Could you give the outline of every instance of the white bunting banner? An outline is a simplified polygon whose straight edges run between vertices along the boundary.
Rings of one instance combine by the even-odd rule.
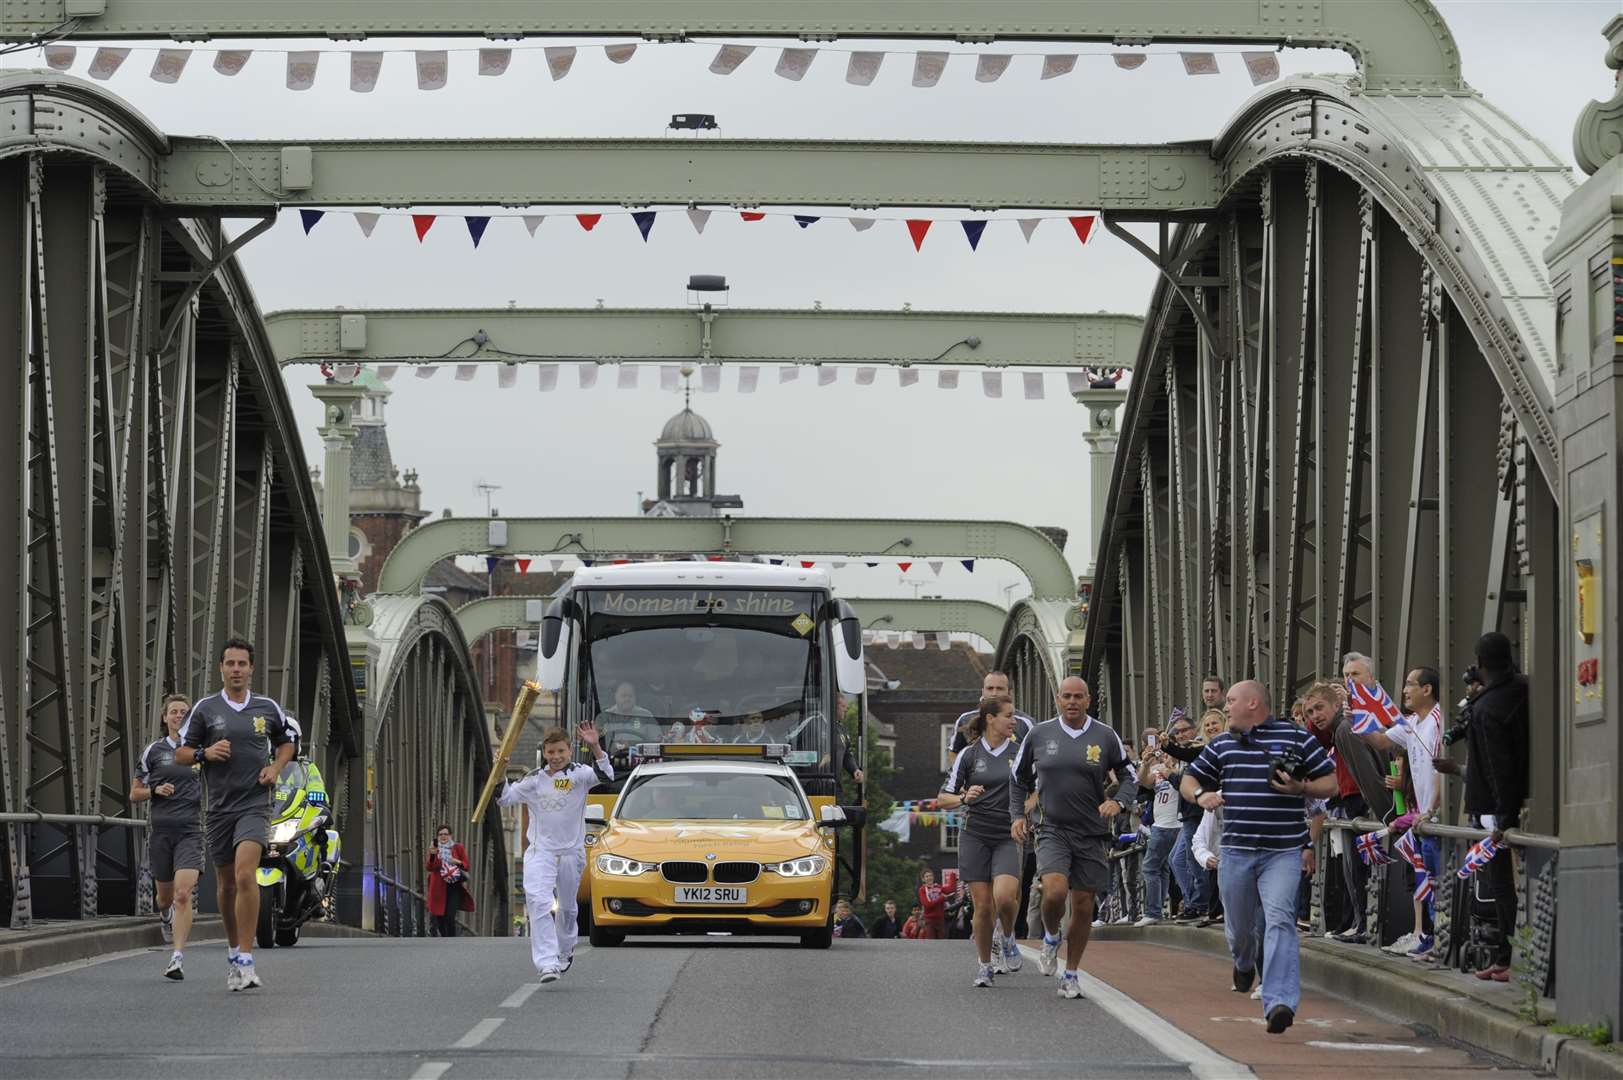
[[[1091,380],[1086,372],[1072,371],[1066,373],[1068,390],[1072,395],[1089,389]]]
[[[558,558],[551,558],[549,562],[550,569],[555,573],[561,570],[565,560]]]
[[[848,219],[854,230],[858,232],[864,232],[872,228],[875,223],[875,219],[866,217],[853,217]]]
[[[498,387],[504,389],[511,389],[516,386],[518,367],[513,363],[504,363],[498,370]]]
[[[622,390],[629,389],[634,389],[639,385],[640,366],[632,364],[620,364],[617,376],[617,388]]]
[[[939,651],[950,651],[951,645],[950,633],[940,632],[935,633],[935,642]]]
[[[937,385],[939,389],[949,390],[958,388],[959,382],[959,372],[954,369],[943,369],[938,372],[937,379]]]
[[[532,238],[535,234],[536,230],[542,223],[545,219],[545,215],[533,215],[527,214],[522,216],[523,224]]]
[[[846,76],[846,83],[859,86],[867,86],[872,84],[880,70],[885,54],[881,52],[860,51],[850,54]]]
[[[911,84],[918,88],[929,88],[937,85],[948,62],[949,54],[944,52],[917,52]]]
[[[1077,54],[1052,54],[1044,57],[1040,76],[1040,80],[1048,80],[1069,74],[1074,70],[1077,60]]]
[[[1011,60],[1011,56],[1007,54],[983,54],[978,58],[975,80],[982,83],[990,83],[998,81],[1005,72]]]
[[[98,48],[87,71],[90,77],[99,80],[107,80],[117,71],[129,54],[130,48],[106,48]]]
[[[605,57],[614,64],[626,64],[635,54],[638,47],[635,43],[605,46]]]
[[[855,380],[856,384],[860,386],[868,386],[873,385],[875,377],[875,369],[871,367],[862,367],[857,369]]]
[[[559,369],[557,364],[544,364],[538,366],[538,389],[542,392],[550,392],[556,389],[558,381]]]
[[[695,208],[688,208],[686,214],[696,233],[702,235],[712,212],[708,210]]]
[[[191,50],[181,49],[159,49],[149,74],[153,81],[169,84],[177,83],[191,55]]]
[[[414,373],[417,378],[426,380],[432,378],[436,373],[438,369],[436,365],[420,365],[415,368]]]
[[[1023,372],[1023,387],[1025,400],[1043,400],[1045,396],[1045,383],[1044,372]]]
[[[934,575],[939,577],[945,562],[941,560],[929,560],[927,565]]]
[[[712,393],[719,392],[720,386],[721,366],[717,364],[708,364],[701,369],[701,391],[705,393]]]
[[[583,363],[578,365],[578,380],[580,389],[589,389],[596,386],[598,378],[598,363]]]
[[[660,387],[662,391],[675,391],[679,385],[679,368],[673,365],[665,365],[660,368]]]
[[[721,46],[709,67],[712,73],[720,75],[729,75],[753,53],[755,46],[729,45]]]
[[[559,81],[569,74],[577,52],[576,48],[572,46],[563,47],[548,47],[544,49],[544,53],[551,77],[555,81]]]
[[[920,372],[917,368],[907,367],[898,370],[898,383],[900,387],[908,387],[916,385],[919,381]]]
[[[779,368],[779,385],[797,381],[800,373],[798,366],[783,366]]]
[[[739,369],[737,391],[742,394],[753,394],[757,388],[760,368],[754,366],[744,366]]]
[[[801,82],[817,55],[817,50],[801,48],[784,48],[774,70],[775,74],[790,81]]]
[[[375,51],[358,51],[351,53],[350,88],[352,92],[369,93],[375,89],[381,70],[384,53]]]
[[[473,381],[477,375],[479,367],[478,365],[456,365],[454,380],[464,382]]]
[[[478,54],[477,75],[485,77],[498,77],[505,74],[511,61],[512,50],[508,48],[481,48]]]
[[[285,84],[288,90],[306,91],[314,86],[321,53],[315,51],[298,51],[286,53]]]
[[[825,365],[819,365],[818,370],[818,377],[817,381],[819,386],[827,386],[835,384],[838,379],[839,369],[836,367]]]
[[[1003,373],[999,371],[984,371],[980,374],[985,396],[990,399],[1000,399],[1002,395]]]
[[[398,370],[398,365],[382,365],[377,368],[377,374],[381,381],[386,382],[392,381]]]
[[[1143,54],[1125,53],[1113,53],[1112,58],[1117,68],[1124,70],[1136,70],[1145,63],[1147,57]]]
[[[928,647],[929,642],[924,634],[916,632],[909,632],[910,645],[916,650],[923,650]]]
[[[426,91],[440,90],[448,84],[448,53],[443,50],[418,50],[415,54],[418,89]]]
[[[231,77],[235,76],[241,72],[252,55],[253,50],[221,50],[216,53],[212,69],[224,76]]]
[[[1204,52],[1179,52],[1186,74],[1191,75],[1214,75],[1219,74],[1218,62],[1215,54]]]
[[[1242,57],[1253,85],[1260,85],[1277,80],[1280,76],[1280,66],[1277,52],[1242,52]]]
[[[47,65],[54,70],[63,71],[70,69],[76,57],[77,49],[72,46],[51,45],[44,48],[43,53]]]
[[[848,565],[847,561],[834,560],[830,564],[833,569],[843,569]]]
[[[353,216],[364,237],[370,238],[380,218],[379,213],[357,212]]]
[[[1019,219],[1018,223],[1026,241],[1029,245],[1033,234],[1041,223],[1043,219],[1037,218],[1031,218],[1027,219]]]

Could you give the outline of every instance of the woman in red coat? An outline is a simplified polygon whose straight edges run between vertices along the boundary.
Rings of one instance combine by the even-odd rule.
[[[428,850],[426,864],[428,872],[427,907],[439,937],[452,937],[456,936],[456,916],[459,911],[475,911],[474,900],[467,886],[469,865],[464,845],[453,841],[450,826],[442,824],[437,831],[436,844]]]

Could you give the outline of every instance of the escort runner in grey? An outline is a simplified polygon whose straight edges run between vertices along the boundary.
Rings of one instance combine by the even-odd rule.
[[[181,742],[166,736],[148,744],[138,761],[135,777],[151,791],[149,854],[152,877],[158,882],[172,882],[177,869],[203,870],[201,843],[201,782],[198,768],[180,764],[174,759]],[[165,797],[156,791],[163,784],[174,784],[174,793]]]
[[[960,831],[959,866],[961,878],[967,882],[988,882],[998,875],[1020,876],[1020,850],[1010,836],[1009,790],[1017,748],[1011,739],[993,749],[982,736],[960,751],[942,789],[958,795],[974,786],[983,786],[984,792],[963,806],[964,823]]]

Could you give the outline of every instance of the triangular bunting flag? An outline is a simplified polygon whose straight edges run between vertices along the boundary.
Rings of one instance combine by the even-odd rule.
[[[656,211],[638,211],[631,214],[633,220],[645,243],[647,242],[656,217]]]
[[[615,64],[623,64],[629,61],[635,54],[638,47],[636,43],[612,45],[605,47],[605,57]]]
[[[988,399],[1000,399],[1002,395],[1002,388],[1003,372],[999,370],[982,372],[983,392]]]
[[[485,560],[487,568],[487,574],[494,574],[496,569],[501,563],[501,556],[486,556]]]
[[[1069,217],[1069,221],[1076,233],[1080,242],[1086,244],[1092,231],[1096,218],[1093,214]]]
[[[910,560],[903,562],[898,562],[897,565],[898,569],[903,573],[908,572],[913,564]]]
[[[1115,64],[1118,68],[1125,70],[1135,70],[1145,64],[1146,56],[1142,54],[1124,53],[1113,53],[1112,57]]]
[[[1242,52],[1242,57],[1253,85],[1259,85],[1277,80],[1280,75],[1280,66],[1277,52]]]
[[[350,88],[351,92],[366,93],[374,91],[379,77],[383,60],[383,53],[379,51],[359,51],[350,53],[351,70],[350,75]]]
[[[794,215],[794,220],[802,229],[806,229],[812,224],[820,220],[820,217],[807,215]]]
[[[810,560],[801,560],[799,565],[803,568],[808,569],[815,567],[815,562]]]
[[[920,251],[925,237],[933,221],[926,219],[908,219],[906,223],[909,233],[915,246],[915,251]]]
[[[1005,73],[1011,58],[1009,54],[982,54],[979,58],[975,75],[975,81],[983,83],[995,82]]]
[[[510,389],[516,386],[517,368],[516,364],[509,362],[503,364],[498,370],[498,388]]]
[[[213,68],[217,73],[229,77],[239,74],[245,66],[252,54],[252,50],[222,50],[216,53]]]
[[[528,569],[532,562],[532,558],[515,558],[515,562],[517,569],[520,574],[527,574]]]
[[[578,222],[584,230],[589,231],[593,230],[600,221],[603,215],[599,213],[594,214],[577,214],[575,215]]]
[[[740,218],[746,222],[757,222],[763,220],[766,216],[764,212],[752,212],[740,211]]]
[[[545,219],[545,215],[529,215],[527,214],[522,216],[522,221],[530,236],[534,236],[537,229]]]
[[[1045,381],[1043,372],[1024,372],[1022,375],[1024,396],[1025,400],[1043,400],[1045,396]]]
[[[951,639],[949,633],[941,632],[937,632],[934,637],[938,650],[943,651],[950,651],[951,647]]]
[[[1089,389],[1091,381],[1088,373],[1079,371],[1071,371],[1066,373],[1067,379],[1067,390],[1073,395]]]
[[[478,365],[469,364],[457,365],[454,377],[456,381],[471,381],[476,377],[478,370]]]
[[[690,208],[686,212],[687,216],[697,233],[702,235],[712,212],[709,210]]]
[[[1040,218],[1030,218],[1028,219],[1019,219],[1018,223],[1021,229],[1027,243],[1029,243],[1033,234],[1042,221]]]
[[[415,54],[418,89],[426,91],[442,89],[448,83],[448,53],[443,50],[418,50]]]
[[[959,384],[959,371],[951,369],[943,369],[938,372],[938,389],[956,389]]]
[[[465,224],[475,249],[477,249],[491,219],[489,216],[464,216]]]
[[[564,563],[564,560],[560,558],[552,558],[548,560],[551,571],[558,572],[562,567]]]
[[[771,565],[781,565],[784,563],[784,559],[780,558],[771,558],[768,560]]]
[[[872,84],[880,69],[885,55],[883,52],[860,51],[850,54],[846,76],[847,83],[860,86],[867,86]]]
[[[285,84],[289,90],[304,91],[311,89],[315,81],[320,55],[318,51],[287,52]]]
[[[701,370],[701,391],[707,393],[719,392],[720,384],[721,366],[717,364],[707,364]]]
[[[678,388],[679,368],[674,365],[665,365],[660,368],[660,387],[662,391],[673,391]]]
[[[866,217],[853,217],[848,219],[854,230],[860,232],[866,231],[875,225],[875,219]]]
[[[1215,75],[1219,73],[1218,61],[1215,54],[1204,52],[1181,52],[1180,56],[1187,75]]]
[[[799,377],[799,367],[790,365],[792,366],[781,366],[779,369],[779,380],[780,384],[785,384],[791,382],[797,381]]]
[[[940,560],[928,560],[927,565],[935,576],[939,576],[944,566],[944,561]]]
[[[300,215],[304,233],[308,235],[314,227],[325,215],[325,211],[309,209],[300,209]]]
[[[1046,80],[1062,76],[1070,73],[1074,70],[1077,60],[1077,54],[1051,54],[1044,57],[1040,78]]]
[[[880,565],[878,562],[870,561],[866,561],[865,566],[869,568],[876,568]]]
[[[98,80],[108,80],[117,71],[129,54],[130,48],[109,48],[103,47],[96,50],[88,71],[89,76]]]
[[[551,392],[557,387],[559,368],[558,364],[543,364],[538,366],[538,389],[542,392]]]
[[[149,74],[152,80],[160,83],[173,84],[179,80],[191,55],[191,49],[159,49]]]
[[[54,70],[63,71],[70,69],[75,59],[77,50],[72,46],[51,45],[44,48],[44,57],[48,66]]]
[[[948,60],[949,53],[924,51],[916,54],[912,83],[914,87],[925,88],[934,87],[939,82]]]
[[[859,367],[856,372],[855,381],[857,385],[862,386],[873,385],[875,378],[875,368],[871,367]]]
[[[753,53],[755,47],[728,44],[721,46],[708,68],[713,74],[724,75],[731,74],[739,65]]]
[[[919,380],[919,370],[915,368],[910,367],[898,369],[898,382],[900,387],[909,387],[917,384]]]
[[[582,363],[578,365],[578,381],[580,389],[589,389],[595,387],[598,377],[598,364],[594,363]]]
[[[831,562],[831,567],[836,570],[844,568],[849,564],[845,561],[836,560]]]
[[[705,560],[711,562],[720,562],[724,561],[724,556],[718,555],[706,555]]]
[[[544,53],[551,77],[555,82],[563,79],[570,71],[576,56],[576,48],[572,46],[546,47]]]
[[[380,215],[376,213],[358,212],[352,215],[364,237],[370,237],[378,222]]]
[[[494,77],[503,75],[507,70],[511,60],[512,50],[508,48],[480,48],[478,55],[477,75],[487,77]]]
[[[429,364],[417,366],[414,371],[415,376],[425,380],[430,379],[436,374],[438,369],[436,365]]]
[[[839,368],[832,366],[818,365],[818,386],[826,386],[834,384],[838,380]]]
[[[589,567],[594,566],[595,560],[590,558],[581,557],[580,561],[584,567]]]
[[[779,61],[774,70],[775,74],[790,81],[800,81],[805,76],[817,54],[817,50],[801,48],[784,48],[781,53]]]
[[[639,383],[640,367],[634,364],[620,364],[617,375],[617,389],[635,389]]]
[[[963,559],[959,560],[961,564],[967,571],[974,572],[975,562],[974,558],[969,559]]]
[[[978,250],[978,245],[986,225],[985,220],[962,220],[961,224],[969,244],[972,250]]]
[[[412,219],[417,238],[421,243],[436,220],[436,215],[428,214],[413,214]]]
[[[756,391],[759,377],[759,367],[753,366],[744,366],[739,369],[737,389],[740,394],[751,394]]]
[[[377,373],[380,380],[386,382],[392,381],[398,370],[399,365],[382,365],[377,368]]]

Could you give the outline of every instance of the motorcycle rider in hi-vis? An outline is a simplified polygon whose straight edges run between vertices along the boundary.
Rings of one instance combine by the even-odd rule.
[[[561,728],[552,728],[544,735],[542,749],[546,765],[518,781],[506,783],[497,800],[502,807],[524,805],[529,815],[523,873],[533,961],[543,984],[555,981],[570,967],[578,938],[576,896],[585,864],[585,804],[593,784],[614,779],[613,765],[603,751],[595,725],[585,721],[579,725],[580,739],[593,749],[594,765],[571,764],[570,736]],[[558,902],[556,916],[553,911],[555,894]]]

